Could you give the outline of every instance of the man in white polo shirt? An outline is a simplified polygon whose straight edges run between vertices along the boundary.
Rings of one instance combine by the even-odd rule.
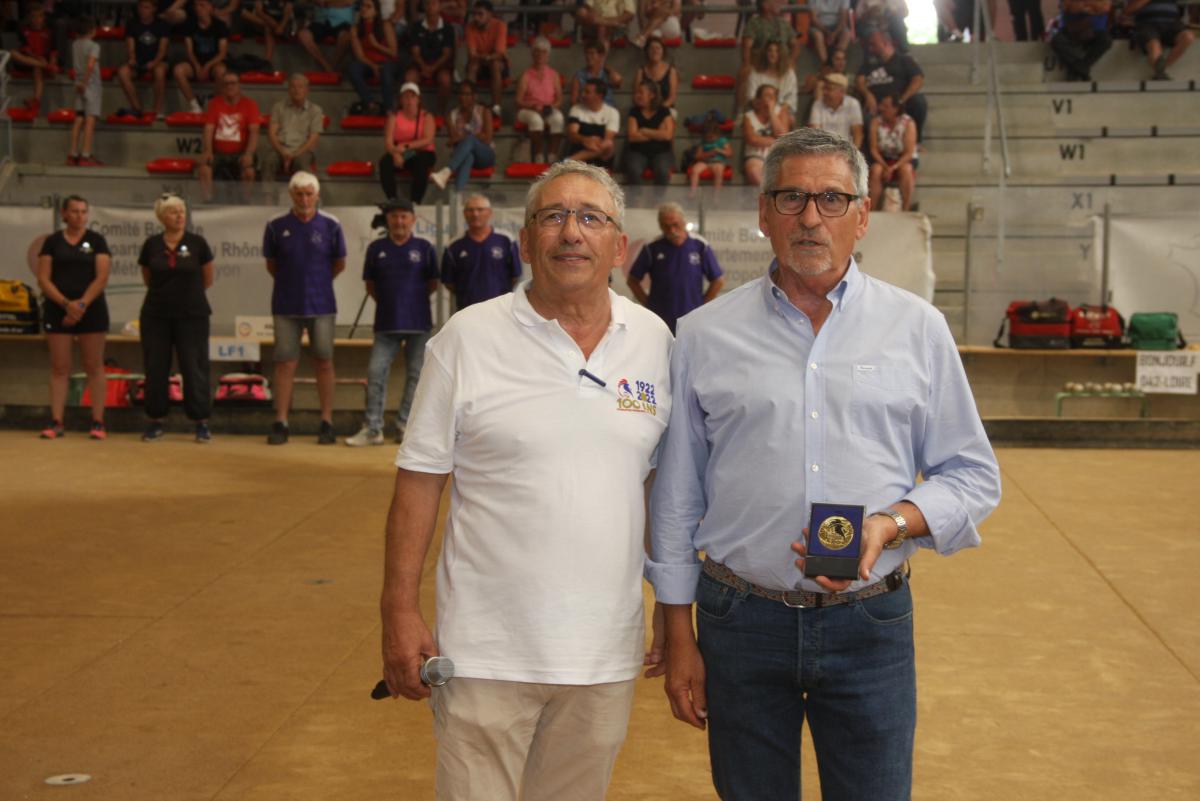
[[[856,147],[861,150],[863,141],[863,117],[861,105],[857,99],[847,96],[848,80],[845,75],[838,73],[830,73],[822,78],[822,90],[819,98],[814,101],[810,113],[808,126],[835,133],[853,142]]]
[[[625,260],[627,237],[622,230],[624,194],[605,171],[569,159],[553,166],[529,189],[519,247],[534,276],[513,292],[463,309],[430,341],[405,439],[397,458],[398,471],[388,523],[382,610],[384,676],[393,695],[419,700],[431,695],[418,676],[426,657],[444,654],[455,663],[455,678],[431,691],[438,749],[436,788],[438,801],[602,799],[625,733],[643,650],[642,576],[645,523],[644,500],[669,412],[669,330],[659,317],[608,289],[610,271]],[[450,510],[437,569],[436,637],[423,622],[419,606],[420,578],[446,480],[453,473]]]

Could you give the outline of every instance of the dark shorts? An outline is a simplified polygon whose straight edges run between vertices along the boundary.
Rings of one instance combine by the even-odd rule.
[[[1177,20],[1157,22],[1149,21],[1137,24],[1133,33],[1135,41],[1144,52],[1150,41],[1159,40],[1166,49],[1174,46],[1177,38],[1187,28],[1181,18]]]
[[[214,154],[212,167],[214,178],[220,180],[240,180],[242,167],[240,161],[243,154]],[[251,165],[257,168],[257,155],[255,154]]]
[[[481,81],[486,80],[491,78],[493,71],[493,66],[494,62],[486,62],[480,64],[477,75],[477,79]],[[508,62],[501,62],[501,78],[508,79],[510,75]]]
[[[49,334],[84,334],[108,332],[110,324],[107,306],[104,296],[100,295],[89,307],[82,318],[73,326],[63,326],[63,321],[65,317],[65,310],[57,304],[47,301],[43,302],[43,323],[45,332]]]
[[[312,22],[308,25],[308,29],[317,41],[330,37],[335,38],[343,31],[349,31],[351,26],[348,24],[333,25],[323,22]]]

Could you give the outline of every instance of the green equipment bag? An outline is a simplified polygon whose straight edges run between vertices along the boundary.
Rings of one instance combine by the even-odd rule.
[[[1132,315],[1128,323],[1127,332],[1130,347],[1136,350],[1171,350],[1185,347],[1186,343],[1179,328],[1178,315],[1173,312],[1139,312]]]

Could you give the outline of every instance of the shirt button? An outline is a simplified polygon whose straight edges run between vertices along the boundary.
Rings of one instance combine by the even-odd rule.
[[[819,417],[819,413],[815,410],[813,410],[810,414],[810,415],[812,419],[816,419]]]
[[[819,472],[820,468],[818,464],[813,464],[811,467],[812,472],[817,473],[815,472]]]
[[[812,362],[809,366],[811,370],[817,370],[818,366],[816,362]]]

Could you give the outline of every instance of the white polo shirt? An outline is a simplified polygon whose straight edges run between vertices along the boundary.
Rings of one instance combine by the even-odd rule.
[[[437,574],[436,638],[440,652],[454,660],[458,677],[581,685],[628,680],[638,675],[644,647],[642,588],[645,479],[656,462],[657,447],[669,419],[671,334],[658,316],[609,290],[612,313],[609,329],[588,360],[557,321],[543,319],[528,303],[528,280],[515,291],[460,311],[430,340],[409,424],[395,464],[402,469],[432,473],[453,473],[451,503]],[[581,368],[606,383],[604,387],[580,373]]]

